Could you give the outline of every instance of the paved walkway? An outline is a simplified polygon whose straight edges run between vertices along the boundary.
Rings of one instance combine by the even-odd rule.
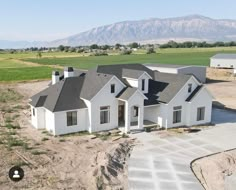
[[[236,132],[236,113],[214,109],[213,112],[213,122],[217,125],[209,129],[207,129],[195,134],[189,134],[165,138],[160,138],[155,132],[151,133],[144,133],[132,134],[132,137],[136,137],[141,142],[140,145],[135,146],[130,158],[128,165],[128,171],[129,189],[132,190],[196,190],[202,190],[204,189],[191,171],[190,166],[191,161],[197,158],[207,155],[236,147],[236,140],[235,136]]]

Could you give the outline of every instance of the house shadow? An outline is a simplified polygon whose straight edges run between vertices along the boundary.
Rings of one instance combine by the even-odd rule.
[[[212,105],[214,109],[213,108],[212,115],[212,123],[217,124],[224,124],[229,123],[236,124],[236,109],[229,108],[227,107],[223,104],[217,101],[213,101],[213,105]]]
[[[219,83],[228,82],[232,82],[230,81],[225,80],[221,80],[211,79],[207,78],[206,80],[206,84]]]

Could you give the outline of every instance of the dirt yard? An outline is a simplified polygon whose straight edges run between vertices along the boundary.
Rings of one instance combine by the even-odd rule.
[[[225,188],[227,187],[225,186],[230,187],[233,185],[225,183],[229,177],[233,175],[236,171],[236,149],[231,151],[203,158],[194,162],[192,166],[195,173],[205,188],[207,190],[233,190],[236,188]]]
[[[126,159],[132,148],[134,139],[119,135],[115,129],[111,134],[105,133],[93,135],[85,133],[79,133],[71,135],[57,137],[53,137],[45,131],[39,131],[31,127],[29,122],[30,118],[29,106],[27,105],[29,97],[46,87],[49,81],[43,81],[44,82],[23,83],[7,85],[5,84],[0,85],[0,189],[6,190],[11,189],[38,189],[42,190],[55,189],[81,189],[85,190],[104,189],[127,189],[127,170]],[[16,165],[21,166],[25,172],[25,176],[23,180],[16,183],[11,181],[8,177],[8,172],[11,167]]]
[[[215,98],[213,104],[216,106],[223,108],[227,108],[231,109],[236,110],[236,77],[232,77],[232,70],[230,69],[221,69],[207,68],[207,73],[208,83],[206,84],[207,88],[212,94]]]

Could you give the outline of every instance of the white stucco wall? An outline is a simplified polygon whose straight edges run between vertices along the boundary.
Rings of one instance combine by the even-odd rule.
[[[50,111],[46,109],[45,110],[45,124],[46,130],[55,135],[56,135],[55,132],[55,117],[54,113],[53,113]]]
[[[234,59],[217,59],[211,58],[210,65],[212,67],[227,68],[236,68],[236,60]],[[233,67],[230,66],[234,65],[233,66]]]
[[[128,101],[126,101],[125,108],[125,125],[127,126],[131,124],[132,120],[131,120],[133,113],[132,107],[133,108],[135,106],[139,107],[139,115],[137,119],[138,123],[139,129],[141,129],[143,128],[144,108],[144,98],[142,94],[142,92],[138,92],[138,90],[133,96],[132,95]],[[126,130],[129,131],[129,130],[130,129]]]
[[[90,111],[90,118],[91,120],[89,130],[90,128],[90,132],[102,131],[103,130],[109,130],[118,127],[118,99],[116,99],[116,97],[121,90],[125,87],[123,83],[120,82],[117,78],[113,77],[111,81],[108,82],[94,98],[90,101],[91,103],[89,113]],[[104,107],[102,106],[110,106],[110,122],[105,124],[100,124],[100,107]],[[111,93],[110,90],[110,86],[111,84],[115,84],[115,93]],[[88,104],[88,100],[86,104]]]
[[[127,82],[131,85],[130,86],[137,88],[138,88],[139,83],[138,80],[139,79],[134,79],[126,78]]]
[[[138,88],[143,94],[148,93],[149,80],[150,78],[145,72],[138,80]],[[143,78],[145,81],[145,87],[143,91],[142,89],[142,82]]]
[[[55,122],[55,126],[54,135],[59,135],[72,133],[82,131],[88,131],[88,120],[89,122],[88,113],[88,109],[79,109],[75,110],[71,110],[60,112],[55,112],[54,114]],[[67,112],[71,112],[69,111],[76,111],[77,113],[77,125],[71,126],[67,126]]]
[[[175,97],[175,98],[171,100],[168,104],[167,108],[167,120],[165,126],[166,127],[168,128],[182,126],[188,125],[187,124],[188,103],[185,101],[187,98],[192,93],[188,93],[188,84],[192,83],[192,92],[198,85],[197,81],[192,77],[189,80],[183,87],[180,91]],[[182,106],[181,118],[181,122],[179,123],[173,123],[173,108],[177,106]],[[199,98],[204,98],[202,97],[196,97]]]
[[[212,104],[212,98],[209,94],[205,88],[203,89],[202,89],[192,101],[193,102],[188,103],[187,114],[187,118],[186,125],[190,126],[193,125],[197,125],[201,124],[210,123],[211,122]],[[197,109],[200,107],[205,107],[205,113],[204,120],[198,121],[197,120]]]
[[[35,108],[32,106],[31,107],[31,122],[34,127],[38,129],[44,129],[45,127],[45,109],[43,107]],[[35,111],[35,115],[33,115],[33,108]]]
[[[144,120],[148,120],[156,123],[158,122],[158,118],[160,107],[160,105],[156,105],[158,106],[152,106],[144,107]]]

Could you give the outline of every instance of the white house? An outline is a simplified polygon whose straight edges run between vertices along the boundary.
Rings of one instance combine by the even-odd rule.
[[[236,69],[236,54],[233,54],[230,53],[226,54],[217,54],[210,58],[210,65],[211,67],[220,68],[232,68]]]
[[[141,129],[148,124],[157,124],[161,127],[168,128],[182,126],[189,126],[202,124],[211,122],[212,101],[212,97],[204,85],[199,82],[193,75],[162,73],[157,71],[153,71],[140,64],[124,64],[122,65],[109,65],[99,66],[86,72],[78,70],[74,70],[70,67],[65,69],[63,75],[58,72],[53,72],[52,77],[52,83],[48,88],[33,96],[30,100],[32,120],[32,125],[38,129],[45,129],[55,135],[61,135],[75,132],[84,131],[94,132],[118,128],[122,128],[126,133],[133,129]]]

